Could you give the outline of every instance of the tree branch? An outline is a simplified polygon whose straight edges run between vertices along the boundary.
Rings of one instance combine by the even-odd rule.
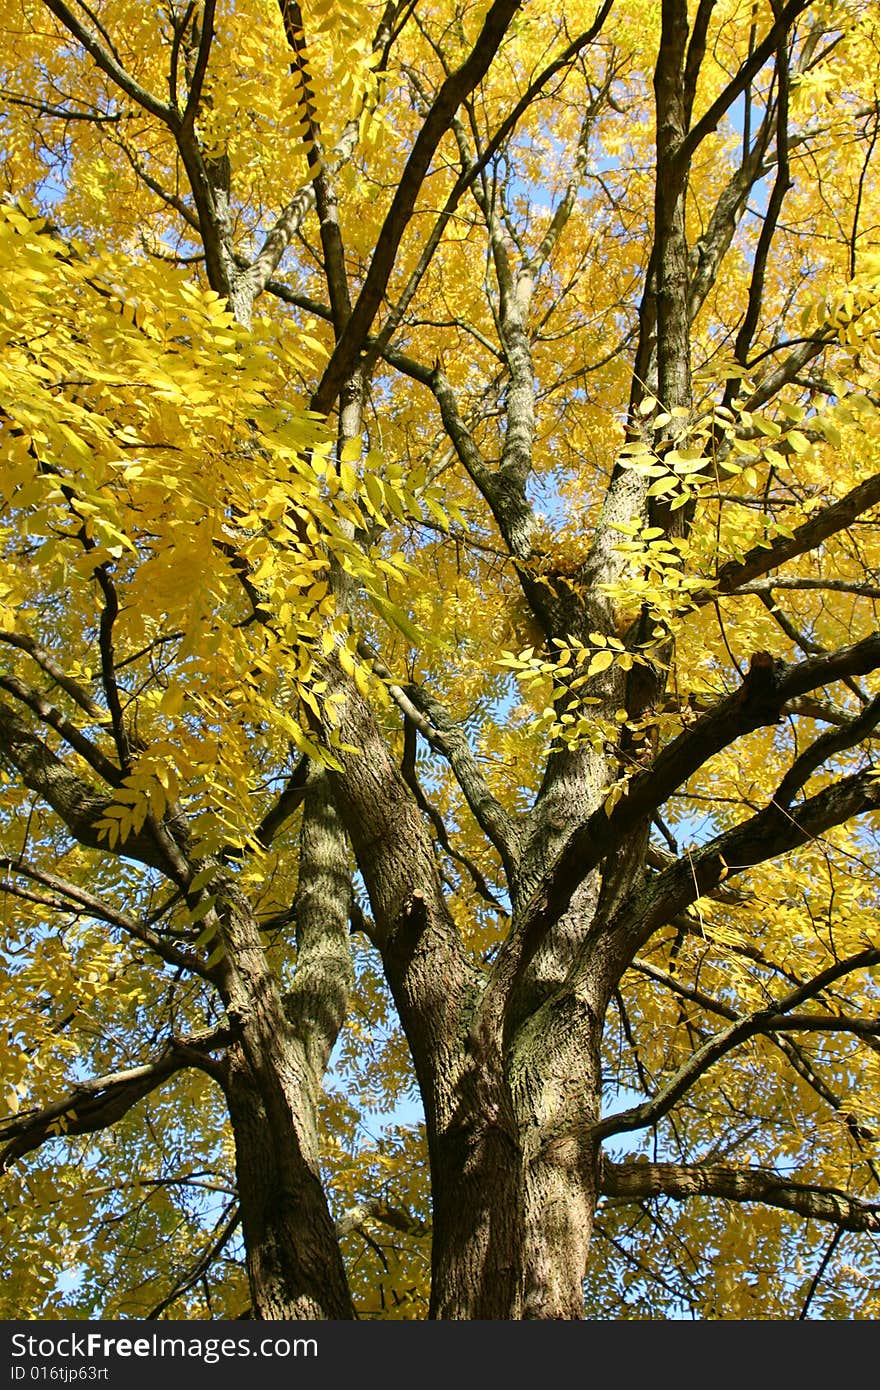
[[[792,1022],[788,1016],[793,1009],[844,976],[880,963],[880,948],[869,948],[829,967],[811,980],[791,991],[781,999],[743,1018],[738,1018],[696,1050],[679,1070],[652,1099],[618,1114],[608,1116],[595,1125],[592,1132],[597,1141],[615,1134],[649,1127],[663,1118],[712,1066],[737,1046],[755,1036],[783,1029]]]
[[[411,790],[419,807],[428,818],[433,828],[436,840],[448,856],[464,868],[478,894],[497,911],[507,916],[507,910],[492,892],[482,872],[469,856],[455,849],[450,840],[443,818],[439,812],[429,801],[419,781],[416,768],[416,753],[417,731],[424,732],[422,723],[417,724],[411,717],[404,715],[404,751],[401,768],[404,779]]]
[[[840,592],[873,599],[880,599],[880,586],[857,580],[835,579],[831,577],[814,578],[794,576],[789,577],[775,576],[769,579],[758,579],[744,583],[729,591],[731,596],[738,596],[744,594],[772,594],[775,590],[798,591],[821,591]]]
[[[35,1112],[16,1116],[0,1123],[0,1173],[6,1171],[12,1163],[51,1139],[96,1132],[114,1124],[135,1105],[178,1071],[195,1065],[214,1075],[216,1066],[210,1057],[210,1051],[228,1044],[232,1035],[227,1028],[218,1028],[207,1033],[169,1042],[157,1058],[147,1063],[76,1084],[65,1097]]]
[[[216,982],[216,972],[206,967],[197,955],[176,945],[154,931],[147,925],[137,921],[77,885],[27,863],[20,857],[0,857],[0,868],[39,883],[65,898],[78,910],[117,928],[146,946],[167,963],[197,975],[212,983]],[[43,900],[60,911],[68,910],[63,902]],[[13,885],[5,885],[13,891]]]
[[[352,900],[350,858],[342,824],[331,798],[325,772],[313,761],[309,766],[301,827],[297,887],[293,905],[297,954],[293,983],[284,1000],[285,1014],[303,1045],[315,1087],[319,1086],[343,1022],[354,985],[354,975],[349,936],[350,907]]]
[[[122,118],[122,112],[108,113],[81,111],[72,111],[65,108],[15,95],[4,91],[2,95],[5,102],[38,112],[49,117],[66,121],[79,121],[97,124],[117,124]]]
[[[323,151],[305,56],[303,20],[298,5],[278,0],[280,15],[294,58],[292,66],[303,86],[303,105],[307,107],[309,138],[314,147],[310,162],[317,166],[312,182],[297,191],[278,215],[251,264],[243,264],[243,275],[254,298],[269,287],[270,279],[308,212],[317,205],[322,228],[322,242],[326,238],[327,215],[329,211],[336,229],[330,232],[332,242],[327,269],[333,264],[332,278],[342,294],[337,302],[337,323],[346,318],[350,310],[341,242],[331,181],[352,157],[359,138],[360,120],[349,120],[329,156]],[[398,34],[391,33],[394,6],[388,3],[374,35],[371,51],[383,55],[373,74],[382,73],[387,66],[391,45]],[[278,293],[278,286],[274,285],[271,292]]]
[[[681,152],[681,159],[689,160],[705,137],[713,132],[728,109],[752,82],[796,19],[810,4],[812,0],[791,0],[788,5],[776,11],[775,22],[762,41],[758,44],[732,80],[688,133]]]
[[[241,1213],[237,1202],[226,1206],[220,1220],[215,1227],[215,1233],[204,1251],[190,1268],[177,1276],[171,1290],[145,1317],[149,1320],[155,1320],[160,1318],[175,1300],[204,1278],[214,1261],[222,1252],[241,1222]]]
[[[836,1014],[791,1013],[763,1031],[769,1034],[776,1032],[815,1032],[819,1031],[846,1032],[870,1041],[880,1037],[880,1019],[865,1019]],[[672,975],[638,958],[633,959],[630,968],[662,985],[681,999],[686,999],[697,1004],[706,1011],[725,1018],[734,1023],[741,1021],[740,1016],[730,1006],[698,989],[689,987]]]
[[[602,1163],[600,1186],[601,1195],[636,1202],[658,1196],[668,1196],[682,1201],[697,1196],[710,1196],[743,1203],[759,1202],[796,1213],[808,1219],[830,1222],[845,1231],[880,1233],[880,1204],[871,1204],[835,1188],[792,1182],[769,1169],[737,1167],[719,1164],[690,1165],[653,1162],[613,1163],[606,1159]]]
[[[107,843],[95,827],[112,803],[112,798],[100,795],[30,731],[12,707],[0,701],[0,749],[17,768],[25,785],[38,794],[59,816],[75,839],[84,846],[107,852]],[[186,885],[177,868],[151,836],[141,832],[131,834],[120,848],[119,853],[167,873],[178,886]]]
[[[195,121],[202,92],[214,35],[214,18],[217,0],[203,0],[198,49],[189,84],[186,106],[180,121],[180,129],[191,129]]]
[[[475,184],[516,126],[520,118],[549,80],[599,34],[612,7],[613,0],[605,0],[590,28],[577,36],[533,81],[488,142],[477,160],[467,166],[457,180],[435,222],[403,291],[370,349],[363,364],[366,369],[378,356],[383,356],[439,245],[444,231],[464,192]]]
[[[0,676],[0,688],[5,690],[28,708],[44,723],[56,731],[72,749],[76,752],[111,786],[120,786],[123,780],[123,775],[118,766],[95,744],[36,691],[15,676]]]
[[[442,754],[449,763],[475,819],[498,851],[510,876],[515,872],[519,851],[519,836],[514,822],[490,791],[465,734],[439,701],[421,686],[411,683],[404,691],[423,718],[416,724],[430,745]]]
[[[880,696],[876,696],[860,713],[840,726],[827,730],[799,755],[783,778],[771,799],[772,804],[779,808],[789,806],[795,794],[801,789],[815,770],[824,762],[836,753],[852,747],[872,734],[880,721]]]
[[[119,613],[118,596],[107,566],[103,564],[96,567],[94,573],[104,599],[99,622],[99,645],[102,675],[102,684],[110,713],[114,739],[123,772],[127,774],[131,769],[131,743],[125,725],[116,674],[113,629]]]
[[[172,130],[177,126],[178,117],[171,107],[157,98],[132,77],[122,66],[116,54],[94,33],[88,27],[63,0],[42,0],[43,4],[78,41],[89,54],[100,69],[123,91],[142,108],[156,117]]]
[[[610,814],[601,806],[572,833],[522,914],[515,938],[510,938],[504,950],[529,956],[550,927],[566,909],[577,886],[634,827],[647,818],[714,755],[750,731],[779,720],[782,707],[791,699],[845,676],[863,674],[880,667],[880,633],[832,654],[814,657],[797,664],[774,663],[765,652],[756,654],[742,687],[718,703],[660,751],[651,767],[635,775]],[[726,865],[755,863],[800,844],[828,826],[875,807],[880,797],[880,781],[863,774],[838,784],[839,802],[834,800],[834,787],[798,808],[798,818],[772,805],[741,827],[729,832],[678,868],[672,868],[648,882],[645,891],[654,905],[650,914],[656,926],[665,911],[664,921],[720,882],[726,871],[715,855],[721,854]],[[700,889],[690,894],[688,877],[698,860],[704,868]],[[661,909],[662,885],[678,886]],[[757,830],[764,839],[753,839]]]
[[[107,720],[106,714],[88,692],[71,677],[67,675],[52,655],[43,648],[31,636],[9,631],[0,631],[0,641],[24,651],[77,705],[93,718],[99,721]]]
[[[380,1199],[375,1199],[347,1209],[336,1222],[337,1235],[342,1236],[359,1229],[368,1221],[374,1221],[402,1234],[420,1238],[430,1234],[430,1226],[404,1209],[392,1205]]]
[[[776,70],[778,93],[776,117],[776,174],[754,256],[745,317],[737,335],[734,350],[735,360],[745,366],[759,319],[764,296],[764,287],[768,258],[785,197],[791,185],[788,151],[788,49],[783,39],[778,47]],[[726,404],[737,394],[737,379],[731,378],[726,389]]]
[[[341,335],[310,404],[313,410],[328,414],[343,384],[355,367],[388,283],[402,237],[414,210],[417,197],[439,142],[449,127],[458,107],[484,76],[522,0],[493,0],[473,49],[459,69],[445,80],[413,144],[400,178],[390,207],[376,241],[376,248],[359,295],[345,329]]]
[[[308,758],[303,756],[298,762],[293,772],[287,780],[281,792],[274,803],[266,813],[254,833],[255,838],[264,849],[269,848],[278,832],[284,824],[295,812],[302,803],[305,796],[309,766]]]

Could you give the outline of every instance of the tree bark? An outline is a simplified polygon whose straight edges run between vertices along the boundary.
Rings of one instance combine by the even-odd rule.
[[[314,1137],[313,1116],[307,1115],[297,1088],[282,1085],[289,1100],[288,1124],[280,1127],[277,1105],[272,1118],[243,1049],[239,1046],[229,1051],[224,1086],[235,1142],[237,1183],[254,1317],[265,1320],[346,1320],[355,1316],[333,1224],[327,1205],[313,1143],[302,1144],[303,1132],[311,1141]],[[281,1074],[290,1074],[289,1060],[281,1056],[264,1060]]]
[[[433,1222],[431,1319],[519,1319],[522,1315],[522,1161],[510,1111],[509,1098],[494,1069],[486,1065],[486,1059],[476,1059],[457,1086],[449,1086],[442,1112],[428,1123],[428,1141],[432,1181]]]
[[[522,1318],[577,1320],[583,1316],[583,1286],[598,1190],[597,1149],[590,1133],[590,1122],[598,1116],[601,1021],[585,992],[560,991],[531,1016],[518,1033],[509,1051],[508,1066],[524,1157],[522,1191],[523,1214],[522,1257],[524,1284]]]
[[[243,1231],[254,1314],[261,1319],[348,1319],[354,1316],[343,1263],[320,1172],[317,1102],[330,1039],[335,1037],[343,1015],[348,977],[330,953],[322,952],[322,970],[304,980],[305,992],[313,996],[320,977],[325,1015],[320,1039],[316,1033],[321,1014],[312,1015],[309,1029],[301,1039],[293,1029],[264,951],[257,923],[234,888],[224,887],[218,895],[223,943],[227,1013],[240,1035],[228,1053],[222,1077],[234,1135]],[[321,882],[321,862],[335,826],[320,783],[310,790],[304,821],[304,857],[314,865],[321,903],[328,899],[327,874]],[[306,959],[325,943],[310,939],[316,923],[305,921],[303,953]],[[291,1013],[295,1019],[298,998],[293,999]],[[310,915],[299,894],[302,912]]]

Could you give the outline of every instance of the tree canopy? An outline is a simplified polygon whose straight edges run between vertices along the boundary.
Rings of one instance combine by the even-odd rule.
[[[0,40],[0,490],[0,960],[1,1313],[6,1317],[544,1319],[880,1317],[880,1027],[878,883],[880,672],[880,9],[874,0],[431,0],[8,0]]]

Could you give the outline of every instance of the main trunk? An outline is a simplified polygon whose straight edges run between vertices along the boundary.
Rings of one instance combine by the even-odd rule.
[[[539,1145],[530,1156],[506,1135],[490,1134],[477,1118],[458,1135],[435,1140],[433,1146],[433,1286],[430,1316],[437,1319],[570,1320],[584,1316],[582,1290],[597,1195],[596,1152],[586,1132],[569,1132]],[[533,1095],[533,1124],[547,1100]]]
[[[501,1052],[471,1043],[472,1063],[446,1109],[447,1120],[439,1126],[428,1116],[433,1196],[433,1291],[431,1317],[446,1319],[576,1319],[583,1316],[582,1285],[591,1238],[598,1185],[596,1148],[589,1127],[598,1114],[599,1081],[598,1060],[599,1016],[582,993],[558,992],[523,1023]]]

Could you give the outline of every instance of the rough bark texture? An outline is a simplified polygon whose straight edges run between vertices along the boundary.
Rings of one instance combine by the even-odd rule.
[[[327,1206],[314,1142],[304,1150],[303,1135],[314,1141],[314,1119],[303,1112],[300,1078],[294,1075],[285,1088],[289,1101],[283,1112],[277,1101],[271,1109],[264,1102],[260,1086],[242,1052],[237,1049],[229,1053],[224,1085],[235,1142],[237,1183],[252,1300],[252,1316],[262,1319],[349,1319],[354,1315],[333,1223]],[[289,1078],[291,1070],[280,1043],[272,1056],[262,1059],[261,1068]]]
[[[257,1317],[349,1318],[353,1315],[350,1294],[320,1172],[317,1103],[326,1058],[341,1021],[346,995],[347,975],[330,968],[330,987],[320,992],[324,1015],[311,1013],[303,1036],[297,1036],[287,1017],[274,975],[269,969],[256,922],[231,889],[221,913],[228,1016],[240,1032],[240,1042],[228,1052],[222,1077],[236,1144],[236,1166],[254,1312]],[[323,811],[320,792],[307,809],[306,822]],[[316,857],[315,839],[321,840],[313,826],[305,857]],[[303,993],[313,988],[309,979]]]

